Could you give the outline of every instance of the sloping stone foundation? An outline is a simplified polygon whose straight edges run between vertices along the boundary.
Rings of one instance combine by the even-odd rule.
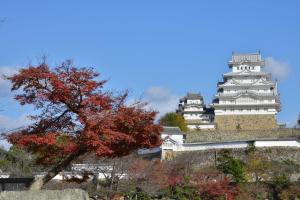
[[[216,128],[219,130],[268,130],[277,129],[278,127],[276,117],[275,115],[224,115],[220,116],[216,115],[215,118],[215,123],[217,124]]]
[[[30,191],[5,191],[0,193],[0,200],[88,200],[90,199],[87,192],[84,191],[79,189],[68,189],[66,190],[50,190]]]

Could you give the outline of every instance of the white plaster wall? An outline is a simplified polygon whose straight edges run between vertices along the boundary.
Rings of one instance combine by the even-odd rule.
[[[274,115],[278,112],[274,109],[270,109],[266,110],[262,109],[257,110],[253,109],[249,111],[250,110],[245,109],[241,110],[236,110],[234,109],[233,111],[229,109],[226,109],[226,111],[223,109],[215,109],[215,115]]]
[[[193,107],[187,107],[183,110],[186,111],[203,111],[203,108]]]
[[[203,102],[200,100],[187,100],[187,104],[200,104]]]
[[[242,148],[246,148],[250,146],[252,142],[244,141],[231,141],[233,142],[228,142],[208,143],[185,143],[177,145],[173,145],[172,148],[164,148],[164,146],[162,146],[162,150],[170,150],[170,149],[174,151],[197,151],[215,149],[229,149]],[[277,140],[273,141],[267,140],[261,140],[257,141],[254,141],[254,146],[258,148],[261,147],[291,147],[300,148],[300,143],[296,140]]]
[[[202,114],[184,114],[184,116],[183,116],[185,120],[201,120],[202,118]]]
[[[173,140],[179,143],[180,144],[184,143],[183,142],[183,134],[179,135],[179,134],[174,135],[170,134],[166,134],[162,133],[161,137],[163,140],[168,136]]]
[[[247,67],[249,66],[245,65],[240,65],[238,66],[233,66],[232,68],[232,72],[240,72],[242,71]],[[252,67],[251,65],[250,70],[256,72],[260,72],[261,70],[261,66],[254,66],[254,70]]]
[[[299,142],[295,140],[296,141],[255,141],[254,144],[256,147],[296,147],[300,148],[300,144]]]
[[[273,99],[269,99],[259,100],[249,97],[242,97],[235,100],[220,100],[219,103],[221,105],[264,105],[275,104],[275,98]]]
[[[202,150],[219,149],[225,149],[242,148],[246,148],[248,147],[248,143],[246,142],[231,142],[229,143],[217,143],[199,144],[183,144],[182,152],[183,151],[195,151]]]
[[[188,128],[192,130],[199,129],[197,128],[205,130],[210,129],[215,129],[215,125],[213,124],[203,124],[199,125],[188,125]]]
[[[206,124],[208,125],[204,124],[206,125],[203,124],[198,126],[200,127],[198,128],[203,129],[215,129],[215,125],[213,124]]]
[[[69,179],[73,177],[77,178],[82,179],[82,175],[78,172],[67,172],[64,174],[65,173],[61,173],[57,175],[52,179],[55,180],[64,180]],[[106,177],[112,175],[109,173],[104,173],[106,174],[100,173],[99,172],[98,179],[100,180],[104,180],[105,178]],[[121,178],[124,178],[128,175],[124,174],[115,174]],[[45,175],[43,174],[39,174],[34,176],[36,177],[34,178],[41,178]],[[93,176],[91,175],[89,175],[89,180],[92,180]]]
[[[196,125],[187,125],[188,129],[194,130],[198,128],[197,127]]]

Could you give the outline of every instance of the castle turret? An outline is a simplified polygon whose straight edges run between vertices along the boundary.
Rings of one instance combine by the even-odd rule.
[[[185,119],[189,129],[212,129],[214,128],[214,124],[212,123],[214,115],[213,110],[212,108],[207,108],[204,103],[203,98],[200,93],[187,93],[186,97],[181,98],[179,104],[178,108],[177,113],[181,114],[184,118]]]

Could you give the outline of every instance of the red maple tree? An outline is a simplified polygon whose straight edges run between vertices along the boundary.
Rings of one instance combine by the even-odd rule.
[[[92,152],[101,157],[107,156],[114,157],[126,155],[139,148],[150,148],[155,147],[161,144],[160,135],[162,127],[154,123],[156,112],[143,109],[145,104],[140,102],[130,105],[125,104],[128,93],[126,92],[116,95],[112,92],[104,91],[103,87],[106,81],[98,80],[99,74],[95,72],[92,68],[77,68],[73,66],[72,62],[66,61],[56,68],[52,69],[45,63],[21,69],[19,73],[6,78],[12,82],[12,90],[20,93],[14,97],[22,105],[30,104],[39,111],[38,115],[30,116],[34,123],[25,129],[11,134],[7,136],[9,142],[37,155],[39,163],[48,165],[52,164],[54,166],[40,182],[38,189],[71,163],[75,159],[84,154]]]
[[[208,173],[200,172],[195,174],[192,178],[191,183],[198,191],[201,197],[201,198],[209,200],[219,199],[223,199],[232,200],[237,196],[239,191],[239,187],[237,185],[231,184],[229,178],[226,177],[218,172],[212,172]]]

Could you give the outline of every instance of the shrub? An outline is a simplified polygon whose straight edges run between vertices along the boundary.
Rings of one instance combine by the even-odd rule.
[[[202,199],[207,200],[223,199],[232,200],[236,197],[239,191],[238,187],[234,185],[230,184],[230,182],[228,178],[224,178],[222,179],[217,181],[215,180],[210,180],[202,183],[197,186],[199,192]]]
[[[293,185],[281,191],[281,193],[279,195],[280,199],[300,199],[300,188],[299,184],[297,185]]]
[[[165,196],[172,199],[179,200],[187,200],[191,199],[195,200],[199,200],[201,199],[195,188],[187,185],[173,185],[175,186],[171,186],[165,190]]]
[[[224,151],[218,159],[218,163],[217,168],[222,172],[225,174],[227,174],[232,175],[233,179],[236,183],[241,183],[246,181],[245,170],[245,166],[243,162],[235,158],[230,155],[229,151]]]

